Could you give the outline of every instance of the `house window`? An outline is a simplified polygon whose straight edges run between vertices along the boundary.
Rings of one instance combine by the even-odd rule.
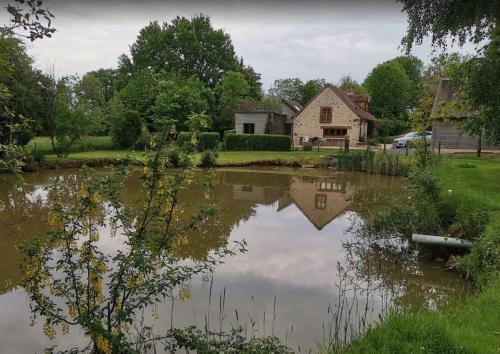
[[[324,194],[316,194],[315,197],[315,208],[318,209],[324,209],[326,208],[327,200],[327,196]]]
[[[321,107],[320,110],[320,123],[331,123],[332,121],[332,107]]]
[[[253,123],[244,123],[243,126],[243,133],[246,134],[254,134],[255,128],[255,124]]]
[[[324,128],[323,131],[323,136],[326,137],[343,137],[347,135],[347,129],[343,128]]]

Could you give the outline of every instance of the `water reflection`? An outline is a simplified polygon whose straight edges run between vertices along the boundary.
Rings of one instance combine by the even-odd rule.
[[[170,302],[160,306],[160,320],[156,325],[159,332],[170,327],[170,317],[177,327],[194,324],[204,326],[205,314],[218,311],[208,306],[208,293],[218,294],[227,289],[225,322],[228,327],[245,317],[247,322],[257,321],[260,334],[271,332],[269,317],[276,297],[278,305],[274,332],[293,345],[312,346],[321,338],[322,324],[329,321],[327,306],[355,297],[353,291],[339,292],[339,282],[350,288],[356,287],[364,297],[359,306],[369,304],[371,308],[370,320],[374,320],[387,302],[402,307],[427,305],[433,307],[467,293],[466,285],[453,274],[442,270],[442,263],[422,260],[414,250],[399,243],[373,243],[354,232],[391,194],[399,190],[401,182],[398,178],[315,170],[270,169],[248,170],[218,170],[212,201],[221,211],[218,218],[207,222],[198,231],[188,234],[188,242],[178,246],[177,253],[187,259],[203,259],[227,240],[247,240],[249,253],[230,258],[215,270],[213,290],[206,279],[192,282],[193,299],[186,303],[175,303],[173,315]],[[36,233],[43,235],[47,230],[46,221],[51,201],[47,186],[52,183],[62,183],[69,202],[73,200],[75,186],[79,185],[79,171],[65,170],[27,174],[22,185],[11,175],[0,175],[0,341],[11,353],[33,351],[55,344],[43,338],[39,329],[28,327],[27,302],[22,292],[15,289],[20,280],[19,265],[22,259],[15,245]],[[181,197],[186,216],[194,211],[204,194],[203,186],[196,184]],[[127,182],[124,198],[131,208],[141,203],[138,178],[132,175]],[[107,240],[106,247],[111,249],[118,247],[115,240]],[[268,324],[262,317],[266,310],[268,315]],[[71,340],[81,340],[77,332]],[[238,320],[233,309],[240,312]]]

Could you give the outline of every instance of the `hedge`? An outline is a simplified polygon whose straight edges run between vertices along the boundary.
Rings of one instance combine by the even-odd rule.
[[[177,141],[180,147],[191,141],[193,132],[181,132],[178,134]]]
[[[220,140],[220,134],[217,132],[203,132],[199,134],[198,141],[198,148],[200,151],[211,150],[215,150],[218,148],[218,144]]]
[[[241,150],[239,151],[248,150],[258,150],[281,151],[289,151],[291,147],[291,137],[286,135],[270,135],[264,134],[265,135],[248,134],[228,134],[224,136],[225,150],[229,151],[234,150]]]

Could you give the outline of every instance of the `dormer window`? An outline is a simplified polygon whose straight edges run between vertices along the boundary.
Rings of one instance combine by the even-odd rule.
[[[321,107],[320,110],[320,123],[331,123],[332,121],[332,107]]]

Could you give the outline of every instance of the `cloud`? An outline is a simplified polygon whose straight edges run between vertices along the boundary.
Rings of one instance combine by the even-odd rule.
[[[209,14],[215,28],[221,28],[230,34],[238,56],[243,57],[246,64],[252,65],[261,75],[265,88],[269,87],[275,79],[287,77],[298,77],[304,80],[320,77],[335,83],[342,75],[348,73],[361,82],[375,65],[400,54],[398,46],[406,28],[406,19],[400,4],[392,1],[283,1],[193,1],[144,1],[140,2],[129,0],[101,2],[96,0],[80,1],[47,0],[47,4],[56,16],[54,23],[58,31],[53,38],[40,40],[28,45],[30,53],[35,56],[39,67],[44,68],[54,63],[59,74],[83,73],[103,67],[116,67],[120,54],[128,54],[130,44],[134,42],[140,29],[153,20],[169,21],[179,15],[189,17],[199,13]],[[430,45],[426,43],[414,52],[425,61],[429,62]],[[1,21],[5,21],[5,14],[0,16]]]

